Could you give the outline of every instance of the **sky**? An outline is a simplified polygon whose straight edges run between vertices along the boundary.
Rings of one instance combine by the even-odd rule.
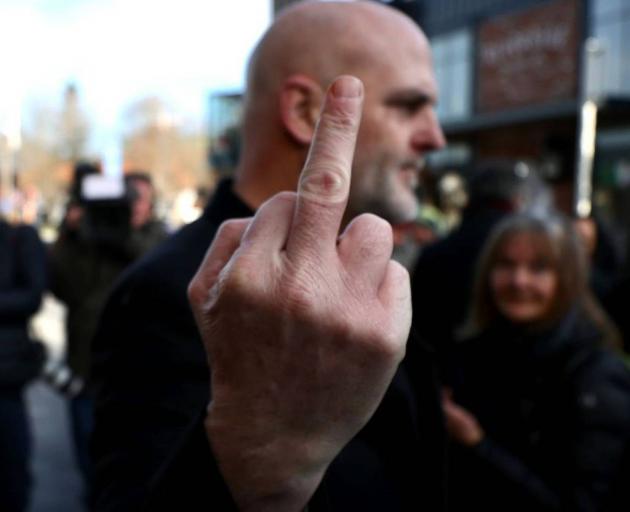
[[[207,117],[208,99],[210,92],[242,90],[247,56],[271,20],[272,0],[0,0],[0,113],[0,132],[16,132],[21,113],[23,122],[27,122],[30,110],[37,104],[59,105],[66,85],[72,81],[78,88],[81,103],[93,128],[91,147],[96,152],[109,152],[119,139],[122,113],[136,100],[150,95],[164,99],[184,127],[195,130],[203,127]]]

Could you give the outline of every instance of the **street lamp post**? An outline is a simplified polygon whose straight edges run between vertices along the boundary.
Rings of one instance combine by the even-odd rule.
[[[592,191],[593,169],[596,141],[598,108],[598,104],[603,91],[603,59],[605,52],[600,42],[594,38],[588,38],[584,46],[584,70],[581,94],[581,104],[578,135],[577,140],[577,162],[575,196],[574,205],[575,213],[578,218],[589,218],[592,212]]]

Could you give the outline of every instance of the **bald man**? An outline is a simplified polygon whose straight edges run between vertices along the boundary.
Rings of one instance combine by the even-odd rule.
[[[413,220],[418,208],[413,189],[424,154],[445,144],[434,110],[437,94],[427,39],[412,21],[388,7],[372,2],[304,2],[285,11],[262,38],[250,61],[244,112],[242,153],[234,181],[222,182],[200,220],[188,226],[133,269],[117,287],[106,310],[95,343],[96,376],[101,378],[95,438],[97,510],[247,510],[266,511],[331,510],[439,510],[443,505],[443,431],[431,356],[418,345],[408,346],[416,355],[403,361],[411,322],[408,274],[392,259],[391,223]]]

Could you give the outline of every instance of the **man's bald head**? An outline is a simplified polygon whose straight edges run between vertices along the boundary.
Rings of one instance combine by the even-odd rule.
[[[282,11],[253,53],[248,72],[248,91],[256,96],[276,93],[285,79],[294,74],[305,75],[316,81],[324,88],[341,74],[352,74],[362,79],[363,70],[374,65],[378,55],[386,55],[385,50],[399,39],[408,37],[428,43],[416,24],[406,16],[387,6],[371,1],[339,2],[304,1],[293,5]]]
[[[294,190],[314,132],[327,86],[339,75],[354,75],[363,81],[365,91],[363,113],[357,144],[348,214],[353,215],[367,211],[379,214],[391,221],[408,220],[416,214],[417,202],[412,189],[417,177],[418,163],[424,152],[443,145],[443,137],[433,111],[437,93],[428,41],[414,21],[391,7],[372,1],[337,2],[305,1],[291,6],[281,13],[259,43],[250,60],[243,124],[242,154],[237,173],[237,192],[251,206],[256,207],[279,190]]]

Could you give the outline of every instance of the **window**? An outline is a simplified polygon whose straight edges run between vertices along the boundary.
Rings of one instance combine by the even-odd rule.
[[[630,31],[630,3],[624,0],[595,0],[593,5],[594,19],[594,35],[602,45],[601,62],[602,76],[602,92],[606,94],[618,95],[623,94],[630,94],[630,39],[628,35]]]
[[[437,111],[438,116],[441,121],[463,120],[471,114],[472,64],[472,38],[468,30],[461,30],[434,37],[431,41],[432,46],[436,77],[440,93]]]

